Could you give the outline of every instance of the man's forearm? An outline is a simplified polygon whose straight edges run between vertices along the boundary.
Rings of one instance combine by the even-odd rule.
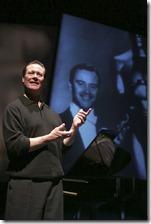
[[[43,135],[45,136],[41,136],[28,139],[30,140],[30,147],[29,152],[31,152],[40,148],[47,144],[50,140],[51,142],[50,136],[48,139],[48,135]]]
[[[69,145],[70,140],[71,134],[74,136],[75,131],[72,125],[72,131],[66,131],[65,129],[65,125],[64,123],[59,126],[55,128],[49,133],[45,135],[37,137],[32,138],[28,139],[30,140],[30,148],[29,150],[30,152],[40,148],[47,144],[48,143],[52,141],[54,141],[58,139],[59,138],[64,138],[62,139],[68,138],[67,143],[64,144]]]

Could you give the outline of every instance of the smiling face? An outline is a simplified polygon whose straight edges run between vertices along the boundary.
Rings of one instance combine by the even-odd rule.
[[[145,80],[140,72],[137,72],[133,74],[132,81],[133,91],[135,96],[141,100],[147,100],[147,86]]]
[[[95,72],[94,71],[90,71],[83,69],[79,69],[76,73],[75,77],[74,78],[72,86],[73,100],[80,108],[87,109],[93,106],[94,102],[95,102],[98,89],[98,78]]]
[[[40,92],[42,88],[45,76],[45,68],[38,64],[34,63],[35,64],[29,64],[26,68],[26,70],[24,76],[22,78],[22,83],[24,84],[25,88],[26,88],[32,93],[40,93]]]

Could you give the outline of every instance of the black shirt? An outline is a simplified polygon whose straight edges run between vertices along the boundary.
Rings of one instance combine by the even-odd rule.
[[[15,177],[26,178],[51,179],[61,177],[63,176],[62,161],[62,140],[60,139],[52,141],[43,147],[32,152],[29,152],[30,143],[29,138],[41,136],[47,134],[52,131],[55,127],[59,126],[62,122],[59,116],[49,108],[46,104],[42,103],[40,109],[37,104],[33,101],[29,99],[22,95],[17,99],[13,102],[8,105],[5,112],[4,116],[3,125],[3,130],[4,138],[10,162],[9,165],[8,170],[11,176]]]

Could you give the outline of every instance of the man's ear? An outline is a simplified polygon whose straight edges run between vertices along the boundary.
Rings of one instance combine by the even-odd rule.
[[[24,85],[24,77],[22,77],[22,82]]]
[[[72,92],[72,89],[73,87],[70,81],[68,83],[70,92]]]

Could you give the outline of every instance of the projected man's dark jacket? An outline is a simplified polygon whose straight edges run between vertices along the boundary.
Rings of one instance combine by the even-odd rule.
[[[66,151],[63,156],[63,165],[65,173],[67,173],[70,169],[80,157],[84,153],[85,149],[82,139],[80,135],[79,130],[76,136],[73,144],[69,150],[70,151]],[[69,130],[73,121],[73,117],[69,108],[68,109],[64,111],[64,112],[60,114],[63,123],[64,122],[66,125],[66,129]],[[97,132],[99,131],[100,127],[100,121],[98,121],[96,126]],[[88,131],[92,131],[90,130],[85,130]]]

